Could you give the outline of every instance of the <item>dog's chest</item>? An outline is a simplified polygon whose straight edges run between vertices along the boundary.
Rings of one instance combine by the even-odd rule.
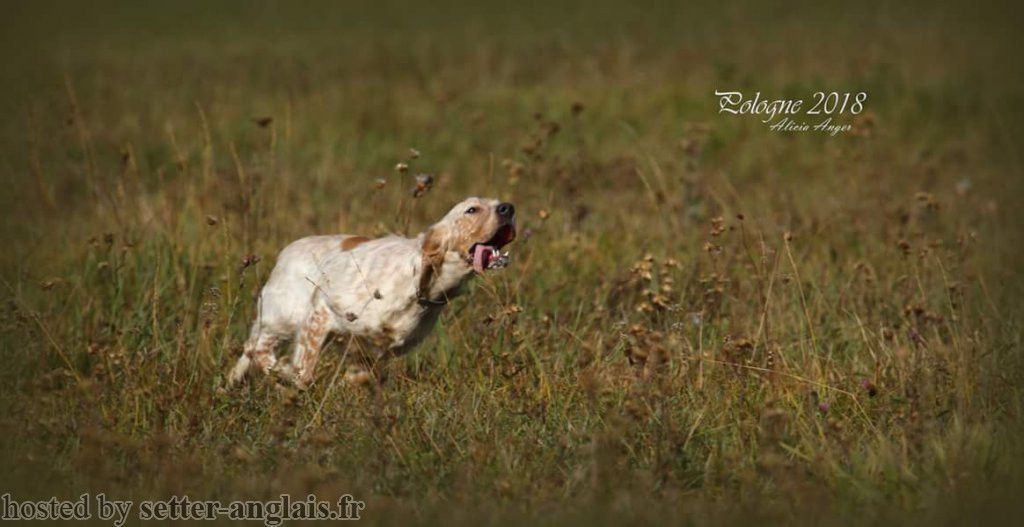
[[[415,346],[429,334],[436,322],[440,311],[440,307],[425,307],[413,302],[402,309],[391,310],[378,313],[374,318],[346,320],[342,323],[343,329],[342,333],[347,333],[361,338],[380,350],[389,350],[393,353],[403,353]]]
[[[417,246],[404,239],[367,242],[350,251],[337,253],[320,268],[323,278],[318,284],[339,319],[336,328],[342,335],[347,334],[368,342],[374,347],[387,349],[394,353],[401,353],[413,347],[425,338],[434,326],[441,309],[440,305],[424,305],[420,303],[417,287],[422,269],[422,255]],[[435,282],[436,298],[446,298],[454,295],[466,273],[450,271],[456,267],[447,263]]]

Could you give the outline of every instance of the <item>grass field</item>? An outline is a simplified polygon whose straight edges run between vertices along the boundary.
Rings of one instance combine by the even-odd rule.
[[[350,6],[333,3],[104,3],[7,6],[2,31],[0,151],[3,315],[0,319],[1,490],[24,499],[103,492],[125,498],[265,499],[285,492],[329,498],[348,493],[367,502],[364,519],[378,523],[632,522],[683,523],[762,520],[929,523],[1011,518],[1022,485],[1022,160],[1024,72],[1011,53],[1022,45],[1013,9],[989,6],[861,5],[827,2],[799,8],[711,2],[687,6],[446,4]],[[338,382],[340,352],[329,353],[315,387],[299,394],[260,381],[233,392],[223,386],[252,320],[255,295],[285,243],[310,233],[418,233],[468,194],[500,197],[517,203],[520,233],[509,269],[488,274],[448,308],[435,332],[415,353],[390,363],[384,383],[349,387]],[[715,89],[807,98],[815,91],[866,91],[870,96],[851,133],[772,133],[754,117],[719,114]],[[437,185],[419,199],[410,194],[416,172],[434,173]]]

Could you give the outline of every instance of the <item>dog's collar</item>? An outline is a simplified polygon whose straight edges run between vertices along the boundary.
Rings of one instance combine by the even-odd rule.
[[[443,306],[447,304],[449,299],[443,298],[439,300],[434,300],[427,297],[419,297],[417,300],[420,305],[425,307],[436,306]]]

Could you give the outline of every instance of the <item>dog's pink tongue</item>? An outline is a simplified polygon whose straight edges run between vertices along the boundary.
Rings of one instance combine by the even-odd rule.
[[[487,266],[494,250],[490,246],[482,245],[482,244],[475,247],[473,258],[473,267],[478,273],[482,273]]]

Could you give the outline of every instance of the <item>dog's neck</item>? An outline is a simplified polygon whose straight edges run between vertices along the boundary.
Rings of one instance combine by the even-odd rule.
[[[461,294],[461,289],[463,285],[474,273],[472,268],[461,255],[454,251],[450,251],[445,254],[444,262],[440,268],[440,272],[433,278],[429,293],[429,299],[432,303],[437,302],[445,303],[449,300]]]
[[[457,251],[445,251],[439,260],[432,256],[441,254],[427,252],[434,247],[424,243],[427,233],[423,233],[413,239],[413,243],[420,249],[418,259],[420,270],[417,280],[416,298],[419,304],[423,306],[442,306],[460,293],[461,286],[474,273],[471,264],[464,259]]]

